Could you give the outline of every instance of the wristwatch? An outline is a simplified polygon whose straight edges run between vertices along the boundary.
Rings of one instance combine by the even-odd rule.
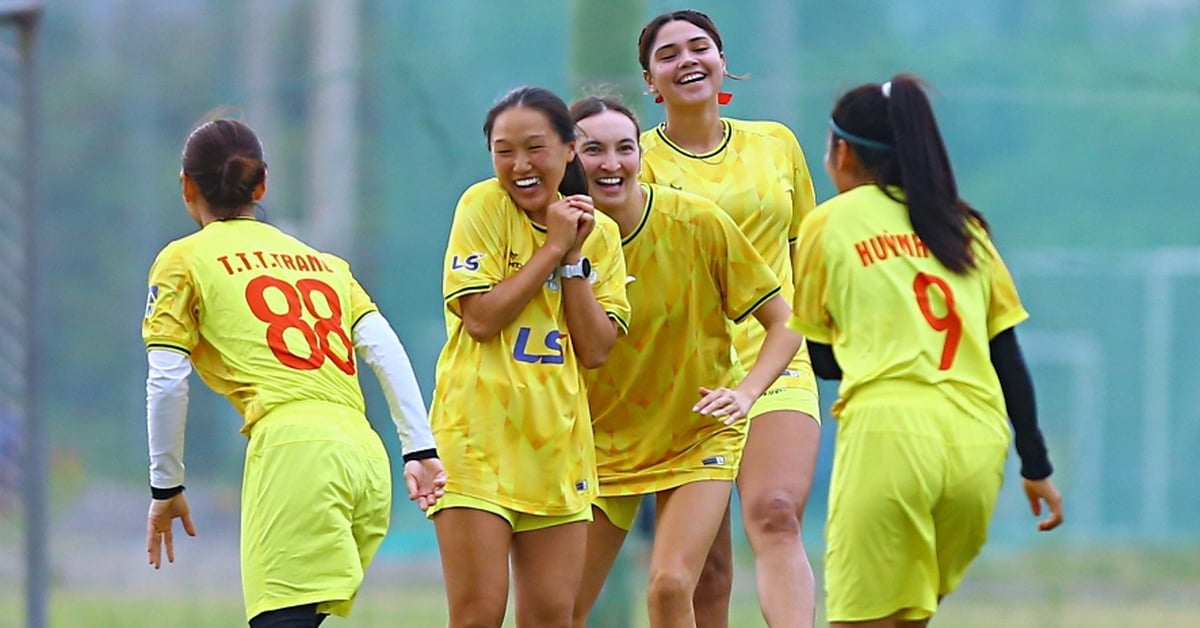
[[[559,267],[559,275],[561,279],[582,278],[586,279],[590,277],[591,273],[591,264],[589,258],[582,257],[576,264],[564,264]]]

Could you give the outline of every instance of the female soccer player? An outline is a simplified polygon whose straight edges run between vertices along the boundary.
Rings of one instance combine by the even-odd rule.
[[[634,114],[615,100],[590,97],[574,103],[571,111],[580,134],[578,148],[596,207],[618,223],[625,253],[629,299],[637,320],[627,336],[618,341],[604,367],[588,373],[588,395],[593,415],[600,494],[589,529],[584,584],[575,608],[575,625],[582,627],[634,519],[641,496],[655,493],[657,522],[649,575],[648,602],[651,626],[695,626],[691,599],[706,557],[724,517],[744,446],[747,411],[792,359],[804,339],[787,328],[791,314],[774,274],[728,215],[708,199],[637,181],[640,168],[639,129]],[[729,323],[754,317],[766,331],[761,350],[748,375],[731,352],[733,339]]]
[[[568,625],[583,573],[587,528],[596,489],[594,445],[582,371],[603,365],[619,333],[627,330],[630,310],[625,291],[626,274],[617,225],[595,212],[576,153],[575,128],[565,103],[550,91],[526,86],[508,93],[489,111],[483,126],[496,176],[467,188],[456,208],[445,259],[443,282],[448,338],[439,360],[431,418],[449,476],[445,497],[431,510],[438,537],[449,603],[449,626],[501,626],[507,600],[510,556],[515,585],[517,622],[520,626]]]
[[[196,535],[184,491],[184,434],[188,397],[188,375],[194,367],[208,385],[228,398],[245,419],[241,432],[249,437],[241,497],[241,568],[247,615],[251,628],[317,626],[327,614],[347,615],[369,564],[388,528],[391,506],[391,482],[387,452],[366,418],[355,353],[371,366],[382,385],[402,444],[408,493],[423,510],[437,501],[445,481],[419,389],[403,345],[342,259],[318,251],[255,218],[255,204],[265,195],[267,170],[260,141],[252,130],[236,120],[214,119],[193,130],[183,149],[181,180],[184,205],[201,230],[167,245],[159,254],[149,273],[149,294],[143,327],[149,366],[147,393],[151,502],[147,527],[148,562],[159,569],[163,544],[170,562],[174,561],[172,520],[179,517],[187,534]]]
[[[1048,531],[1062,523],[1062,498],[1049,477],[1052,470],[1038,426],[1032,385],[1013,328],[1027,317],[1005,265],[990,240],[985,219],[960,198],[948,155],[927,97],[916,77],[900,74],[887,83],[861,85],[843,95],[833,108],[825,167],[839,194],[816,209],[800,229],[799,285],[795,301],[797,324],[810,339],[818,375],[843,380],[833,412],[839,421],[827,527],[826,581],[828,616],[833,625],[924,626],[942,598],[952,592],[983,545],[1000,486],[1010,433],[1006,413],[1014,425],[1025,490],[1035,516],[1046,502],[1050,515],[1037,526]]]
[[[722,118],[719,112],[726,66],[721,37],[711,19],[698,11],[682,10],[657,16],[644,27],[638,41],[639,59],[648,88],[665,102],[665,122],[643,134],[643,180],[706,196],[727,211],[775,273],[787,301],[793,294],[793,245],[802,218],[814,205],[813,186],[801,148],[792,132],[780,123]],[[771,626],[804,626],[814,622],[814,579],[801,539],[801,522],[814,471],[819,445],[819,410],[816,386],[807,351],[802,349],[750,411],[749,436],[737,481],[746,533],[755,554],[758,595],[764,617]],[[695,599],[698,626],[727,626],[732,579],[732,549],[727,519],[709,556]],[[753,364],[762,343],[763,327],[747,322],[737,328],[736,349],[743,364]]]

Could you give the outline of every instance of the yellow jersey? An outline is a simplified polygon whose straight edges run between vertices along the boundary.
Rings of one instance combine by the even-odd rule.
[[[446,490],[482,499],[528,514],[559,517],[586,510],[596,493],[594,446],[582,370],[570,345],[561,290],[556,273],[547,278],[543,288],[516,319],[491,340],[481,343],[469,337],[462,324],[459,298],[469,294],[484,293],[520,269],[545,242],[546,230],[516,206],[498,181],[492,178],[467,188],[456,207],[444,263],[443,288],[448,340],[438,359],[431,423],[448,479]],[[630,308],[625,291],[626,272],[617,224],[597,211],[595,229],[584,244],[583,253],[592,263],[591,283],[598,301],[623,333],[629,329]]]
[[[641,137],[642,155],[641,180],[697,194],[713,201],[730,216],[770,267],[781,284],[784,296],[790,303],[794,290],[791,245],[795,242],[802,219],[816,205],[813,184],[802,149],[794,135],[785,125],[771,121],[747,121],[723,118],[724,138],[718,147],[705,154],[691,153],[667,139],[663,124],[644,132]],[[754,364],[765,336],[765,330],[754,320],[737,325],[734,343],[743,364]],[[801,348],[789,367],[816,388],[807,351]]]
[[[242,432],[248,434],[255,422],[274,408],[293,401],[316,400],[340,404],[365,413],[365,404],[359,384],[351,329],[362,316],[378,309],[351,274],[349,265],[338,257],[317,251],[269,224],[248,217],[211,222],[199,231],[169,244],[156,257],[149,274],[149,294],[142,332],[147,349],[167,349],[188,355],[197,372],[213,390],[227,398],[244,418]]]
[[[647,200],[639,225],[623,242],[629,300],[637,318],[636,323],[615,345],[603,367],[585,373],[594,433],[601,496],[646,494],[705,479],[734,480],[748,428],[745,420],[727,426],[719,419],[691,411],[702,387],[735,386],[746,374],[731,350],[733,339],[729,321],[745,321],[762,304],[782,291],[773,273],[729,216],[708,199],[659,186],[643,184]]]
[[[914,232],[906,205],[889,198],[876,185],[864,184],[822,203],[803,224],[799,241],[801,277],[793,308],[797,329],[813,341],[831,345],[843,373],[835,416],[864,389],[881,384],[898,393],[896,403],[945,399],[971,412],[983,408],[1007,417],[1001,388],[990,358],[989,339],[1028,318],[1005,263],[982,228],[974,227],[976,267],[963,274],[951,272],[937,259]]]

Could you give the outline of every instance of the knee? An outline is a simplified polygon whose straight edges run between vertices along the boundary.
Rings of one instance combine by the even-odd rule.
[[[713,553],[707,558],[696,587],[696,593],[698,597],[713,597],[728,594],[732,587],[733,575],[732,557],[723,553]]]
[[[682,570],[656,569],[650,575],[647,593],[648,603],[652,608],[672,608],[684,605],[690,606],[693,592],[691,580]]]
[[[801,500],[787,491],[781,490],[773,490],[755,499],[750,503],[745,522],[749,533],[753,533],[799,537],[804,506]]]
[[[503,623],[507,602],[506,598],[498,603],[494,600],[478,598],[461,602],[452,606],[449,613],[450,617],[448,625],[453,628],[498,628]]]

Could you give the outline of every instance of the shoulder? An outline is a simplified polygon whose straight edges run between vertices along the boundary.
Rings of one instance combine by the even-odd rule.
[[[185,264],[192,258],[203,234],[202,230],[169,242],[156,255],[154,265],[158,266],[166,264]]]
[[[600,235],[606,248],[615,249],[619,250],[621,246],[621,239],[619,227],[613,219],[602,212],[598,211],[594,212],[595,224],[594,233]]]
[[[718,222],[723,218],[728,219],[732,224],[732,219],[712,200],[694,193],[659,185],[651,185],[650,189],[653,196],[653,207],[656,212],[685,222]]]
[[[771,120],[745,120],[726,118],[729,123],[734,134],[738,134],[767,143],[779,144],[788,147],[800,145],[793,131],[782,123]]]
[[[644,152],[656,149],[664,143],[659,131],[660,125],[657,124],[643,131],[639,139],[641,147]]]
[[[464,205],[487,206],[504,203],[509,197],[497,178],[490,178],[471,185],[461,194],[459,204]]]

